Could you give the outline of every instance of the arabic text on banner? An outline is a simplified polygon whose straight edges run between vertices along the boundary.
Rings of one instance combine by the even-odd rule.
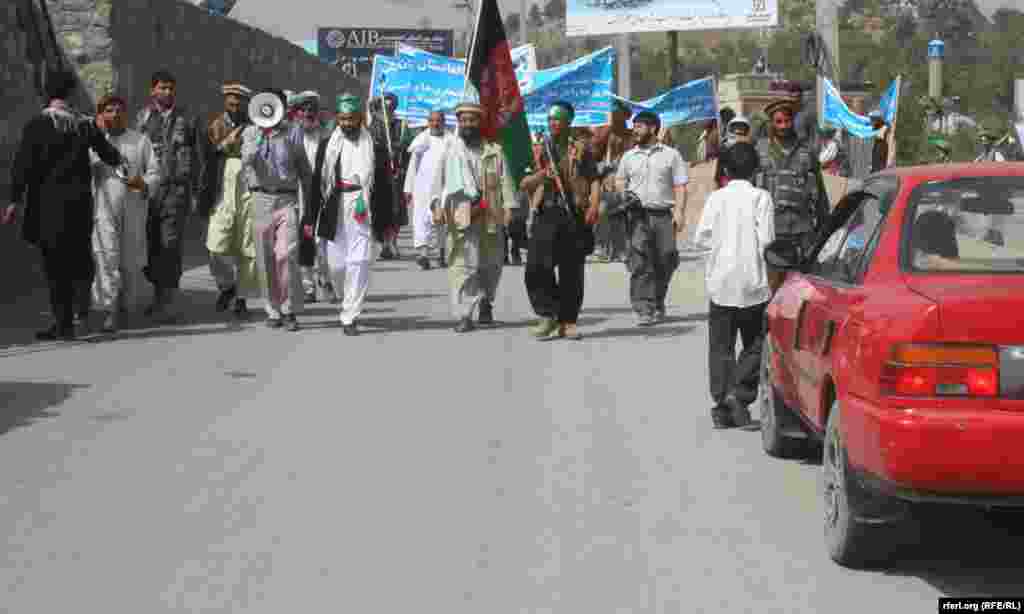
[[[715,81],[713,77],[706,77],[683,84],[647,100],[637,102],[615,97],[629,108],[632,114],[642,111],[652,111],[660,117],[663,128],[677,125],[711,120],[718,118],[718,106]]]
[[[607,124],[611,105],[615,52],[611,46],[598,51],[561,66],[534,72],[529,78],[529,86],[524,99],[528,122],[532,131],[547,131],[547,113],[552,103],[563,100],[573,105],[575,109],[574,127],[589,127]]]

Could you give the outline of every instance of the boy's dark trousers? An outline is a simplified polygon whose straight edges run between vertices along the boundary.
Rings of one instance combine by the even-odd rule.
[[[709,309],[709,374],[711,396],[716,405],[721,403],[726,396],[731,394],[744,406],[751,404],[757,397],[762,348],[765,331],[765,317],[766,303],[743,308],[718,305],[711,301]],[[737,333],[742,338],[743,349],[737,362],[735,351]]]

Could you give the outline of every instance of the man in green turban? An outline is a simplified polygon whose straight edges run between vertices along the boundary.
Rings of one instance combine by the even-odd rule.
[[[343,298],[339,316],[345,336],[354,336],[359,333],[356,321],[362,311],[369,285],[370,267],[374,258],[374,246],[372,225],[375,213],[370,206],[374,190],[376,170],[373,139],[365,126],[365,118],[360,98],[346,93],[336,100],[336,128],[320,144],[316,152],[312,185],[306,204],[303,226],[304,237],[308,242],[317,238],[323,243],[328,269],[335,292]]]

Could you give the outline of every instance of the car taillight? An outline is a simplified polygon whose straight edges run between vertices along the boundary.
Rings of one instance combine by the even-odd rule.
[[[987,397],[996,396],[998,392],[999,359],[996,349],[990,346],[957,344],[901,344],[893,348],[891,358],[883,367],[881,379],[882,394],[906,396],[964,396]]]

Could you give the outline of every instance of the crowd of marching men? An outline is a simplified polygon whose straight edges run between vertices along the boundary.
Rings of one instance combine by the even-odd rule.
[[[576,326],[582,304],[586,258],[594,254],[624,262],[630,281],[629,298],[638,326],[654,326],[666,319],[668,287],[679,262],[677,243],[685,227],[689,168],[656,114],[614,106],[609,125],[581,132],[572,130],[573,105],[558,101],[549,106],[547,133],[533,135],[533,160],[524,173],[512,171],[495,137],[500,119],[469,99],[455,107],[457,130],[445,130],[445,108],[432,113],[426,129],[414,135],[395,115],[398,99],[391,93],[369,104],[349,93],[327,102],[314,92],[253,92],[237,81],[223,84],[224,112],[201,122],[176,102],[177,79],[166,70],[152,75],[150,97],[131,120],[124,99],[110,94],[98,101],[95,116],[80,113],[65,103],[76,83],[72,74],[48,76],[48,106],[25,126],[12,173],[11,204],[3,210],[3,223],[23,220],[22,236],[41,250],[54,321],[35,335],[41,340],[70,340],[85,331],[116,334],[121,312],[141,310],[156,323],[180,320],[183,243],[187,216],[194,208],[206,222],[205,245],[219,294],[212,309],[248,319],[250,298],[263,298],[267,327],[298,331],[304,302],[339,302],[339,319],[345,336],[357,336],[374,260],[399,257],[396,240],[400,227],[411,223],[418,266],[430,269],[434,256],[447,269],[455,333],[494,325],[497,289],[505,263],[519,264],[525,247],[524,285],[537,320],[529,333],[541,341],[584,338]],[[707,201],[693,237],[707,255],[712,413],[717,426],[741,425],[752,393],[747,365],[758,345],[763,311],[771,292],[762,249],[775,239],[805,246],[828,209],[817,149],[794,131],[795,101],[786,97],[767,107],[768,133],[754,144],[750,120],[735,116],[728,121],[718,160],[718,188]],[[739,335],[747,348],[737,364],[734,348]],[[322,109],[334,112],[332,122],[323,122]]]

